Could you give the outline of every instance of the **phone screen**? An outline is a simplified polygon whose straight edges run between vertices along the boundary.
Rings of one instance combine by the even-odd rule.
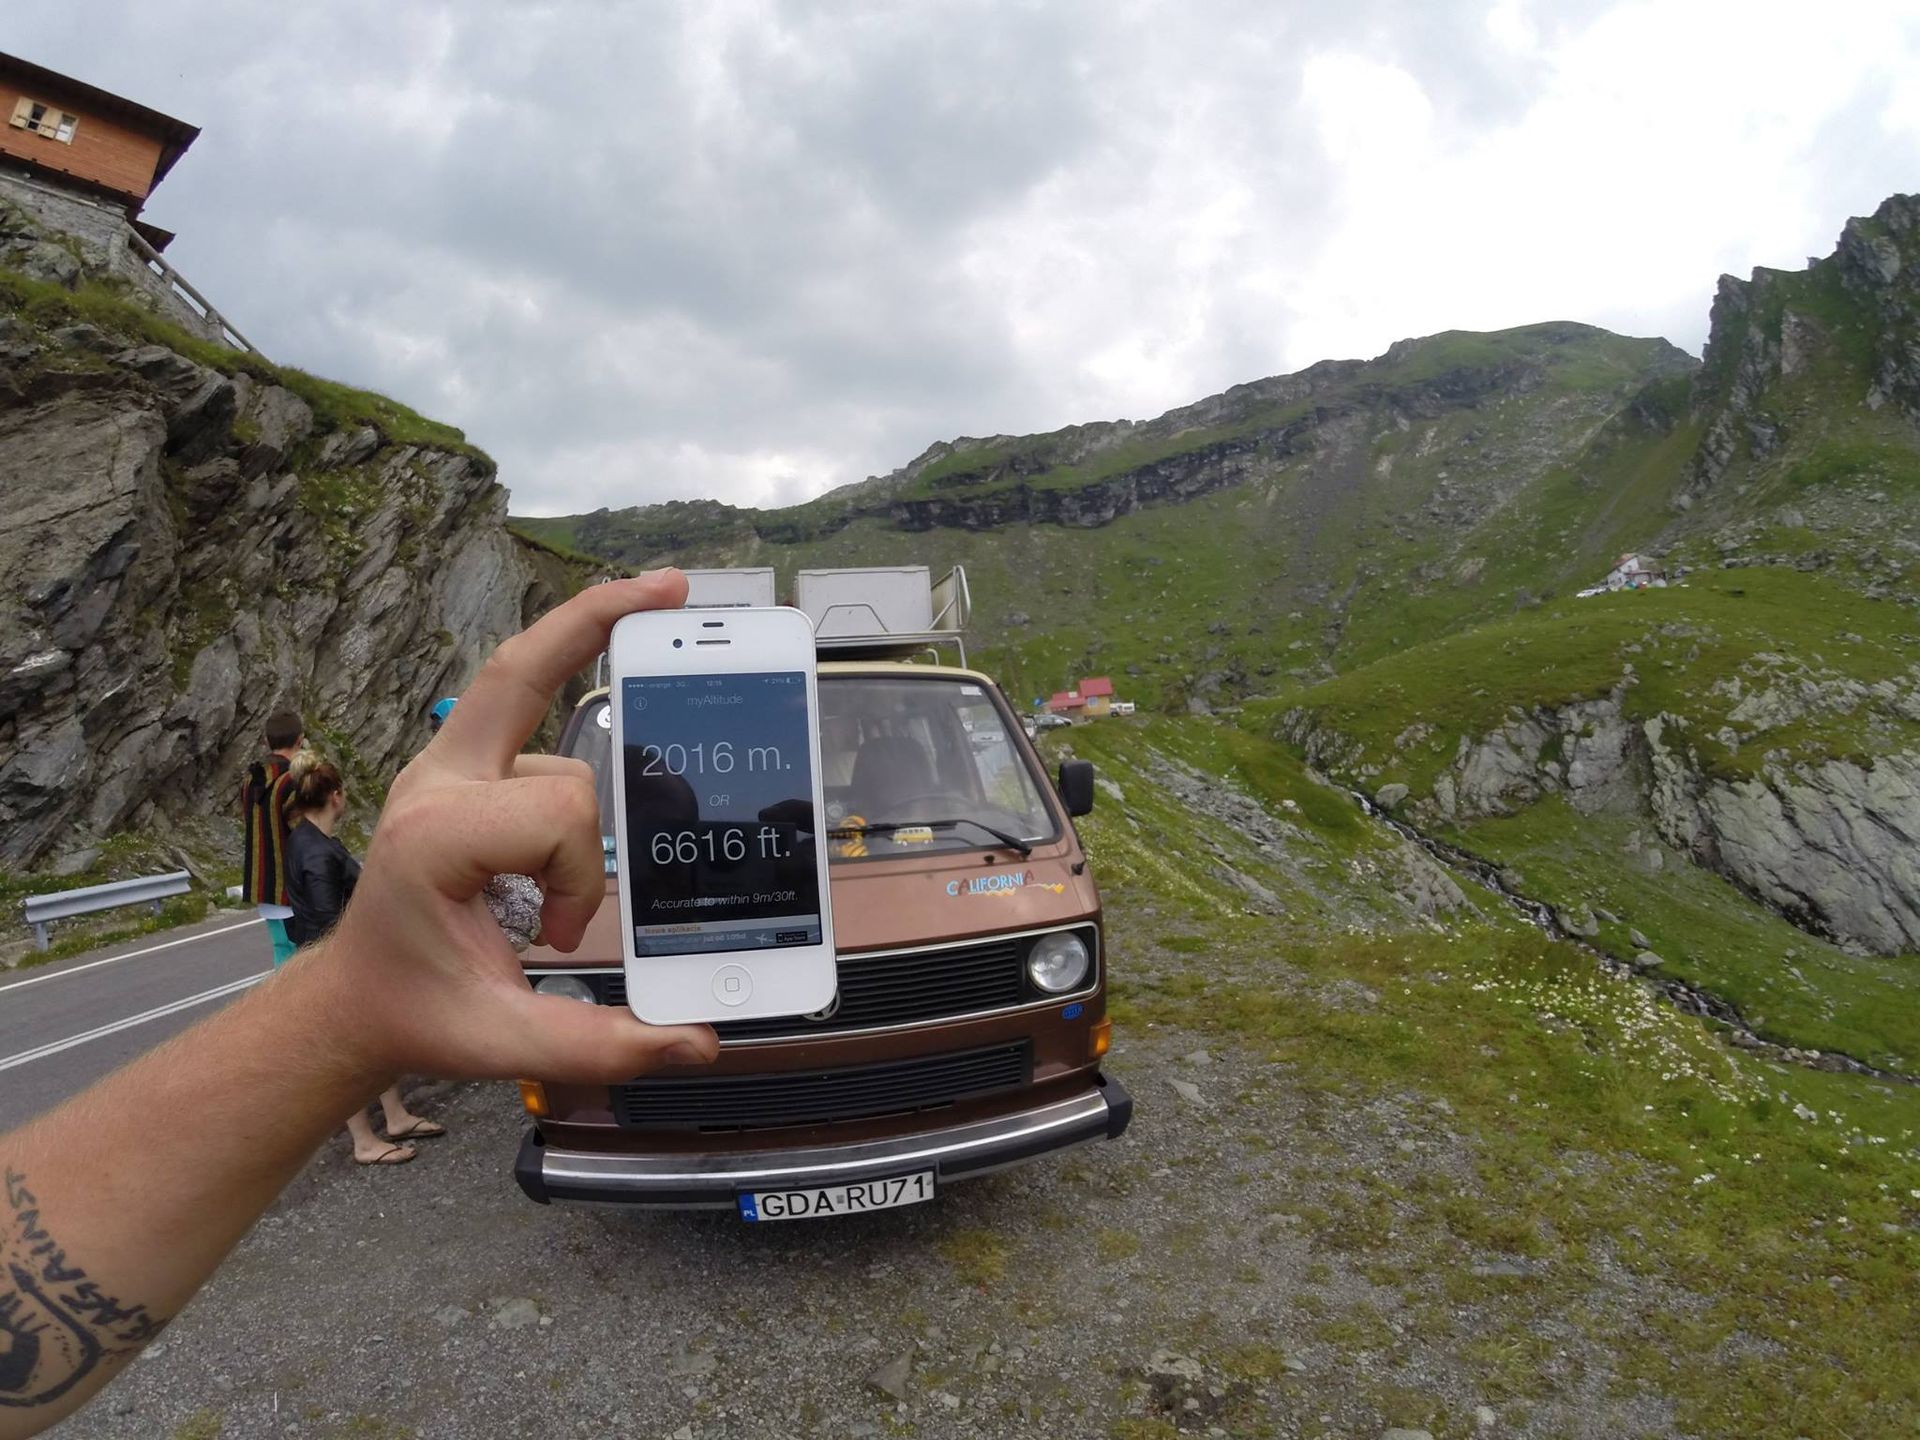
[[[660,956],[820,945],[822,935],[806,674],[795,672],[623,677],[622,681],[626,834],[630,852],[622,866],[633,918],[635,956]]]

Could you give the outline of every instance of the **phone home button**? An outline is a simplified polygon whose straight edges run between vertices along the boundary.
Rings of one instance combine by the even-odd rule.
[[[726,1006],[737,1006],[746,1002],[752,994],[752,981],[750,973],[741,966],[729,964],[721,967],[715,972],[712,982],[712,992],[716,1000]]]

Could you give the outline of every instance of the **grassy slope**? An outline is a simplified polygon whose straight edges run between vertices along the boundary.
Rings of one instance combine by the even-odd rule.
[[[1667,346],[1554,324],[1486,335],[1452,332],[1399,346],[1386,357],[1317,384],[1309,398],[1274,399],[1258,384],[1206,403],[1207,417],[1177,411],[1086,454],[1086,428],[993,441],[946,456],[890,485],[898,494],[971,498],[1022,485],[1050,490],[1092,485],[1143,464],[1261,431],[1315,409],[1323,419],[1304,450],[1268,453],[1249,482],[1182,504],[1147,509],[1098,528],[1013,527],[982,533],[951,528],[909,534],[876,515],[825,535],[823,521],[845,513],[847,501],[827,499],[763,515],[698,505],[515,522],[551,543],[600,551],[624,563],[773,564],[785,580],[800,567],[842,564],[966,564],[981,608],[980,642],[1020,690],[1049,690],[1078,675],[1089,657],[1103,669],[1141,668],[1132,689],[1149,703],[1182,701],[1192,680],[1215,671],[1244,674],[1349,665],[1420,636],[1506,612],[1520,595],[1596,575],[1585,558],[1515,567],[1504,509],[1529,488],[1581,465],[1582,446],[1645,383],[1678,363]],[[1594,559],[1640,531],[1622,522],[1604,526]],[[1597,508],[1614,477],[1584,477],[1578,495]],[[1493,377],[1520,377],[1481,402],[1470,394]],[[1619,446],[1637,461],[1650,441],[1637,430]],[[1459,568],[1478,557],[1485,578],[1458,579]],[[1005,625],[1014,613],[1030,617],[1024,628]]]
[[[1565,601],[1440,640],[1313,687],[1245,707],[1244,724],[1270,734],[1288,711],[1304,711],[1357,747],[1343,764],[1343,778],[1372,788],[1400,781],[1422,796],[1453,760],[1460,737],[1483,737],[1519,711],[1605,695],[1632,678],[1621,694],[1630,719],[1677,716],[1686,723],[1664,737],[1689,749],[1706,773],[1736,780],[1755,774],[1765,757],[1806,761],[1920,748],[1920,725],[1877,697],[1727,743],[1736,680],[1745,696],[1774,683],[1793,690],[1803,680],[1914,683],[1916,655],[1905,609],[1866,598],[1838,577],[1770,567],[1707,572],[1669,590]],[[1453,843],[1521,870],[1528,894],[1555,904],[1600,904],[1622,918],[1600,938],[1616,955],[1634,954],[1627,931],[1642,930],[1671,973],[1723,996],[1773,1039],[1809,1048],[1832,1049],[1896,1069],[1920,1063],[1920,958],[1882,960],[1850,956],[1773,917],[1723,882],[1670,853],[1659,872],[1645,864],[1652,828],[1635,816],[1581,817],[1554,800],[1509,819],[1479,819],[1444,832]],[[1432,734],[1400,749],[1395,740],[1419,722]]]
[[[1031,437],[1001,437],[945,455],[915,472],[895,491],[900,498],[990,494],[1024,484],[1039,489],[1070,489],[1096,483],[1181,454],[1278,429],[1311,414],[1376,406],[1382,398],[1488,373],[1539,366],[1545,391],[1561,394],[1631,391],[1643,382],[1659,343],[1618,336],[1583,326],[1545,324],[1489,333],[1453,331],[1402,343],[1371,363],[1324,372],[1305,395],[1270,393],[1268,381],[1237,388],[1219,399],[1217,413],[1203,417],[1182,409],[1089,446],[1089,427],[1076,427]]]
[[[1843,283],[1838,262],[1824,261],[1800,272],[1757,271],[1743,312],[1716,313],[1716,336],[1700,378],[1698,401],[1704,415],[1729,400],[1743,353],[1771,352],[1779,369],[1747,403],[1727,470],[1714,484],[1693,494],[1691,511],[1672,528],[1675,542],[1701,550],[1719,532],[1730,531],[1748,546],[1774,553],[1835,552],[1912,578],[1916,572],[1896,555],[1912,556],[1911,544],[1885,557],[1878,552],[1889,540],[1920,540],[1920,431],[1893,406],[1870,406],[1879,348],[1912,343],[1911,324],[1877,311]],[[1755,425],[1772,433],[1767,445],[1755,442]]]
[[[1788,761],[1871,755],[1920,744],[1920,727],[1888,703],[1870,698],[1848,709],[1821,710],[1782,728],[1722,735],[1741,697],[1775,683],[1911,681],[1916,657],[1905,609],[1866,598],[1842,578],[1773,566],[1702,572],[1669,589],[1564,600],[1417,647],[1309,688],[1248,706],[1250,714],[1271,719],[1292,708],[1306,710],[1360,747],[1371,783],[1405,782],[1419,795],[1451,761],[1460,736],[1485,736],[1512,712],[1606,695],[1624,682],[1627,715],[1639,721],[1668,713],[1686,721],[1684,742],[1709,774],[1735,779],[1755,774],[1769,754]],[[1432,727],[1432,737],[1404,752],[1393,740],[1418,721]]]
[[[1616,920],[1603,920],[1595,944],[1624,959],[1640,950],[1629,934],[1639,930],[1662,961],[1657,972],[1685,980],[1731,1003],[1758,1033],[1781,1044],[1841,1053],[1902,1073],[1920,1072],[1920,957],[1857,956],[1805,933],[1750,901],[1730,883],[1658,844],[1645,822],[1631,816],[1578,814],[1556,795],[1517,814],[1439,830],[1441,837],[1520,872],[1525,893],[1563,907],[1584,903],[1607,910]],[[1655,869],[1647,860],[1656,851],[1663,862]]]
[[[1444,1102],[1447,1127],[1470,1136],[1478,1170],[1467,1190],[1440,1174],[1410,1182],[1355,1175],[1354,1199],[1302,1214],[1320,1244],[1395,1260],[1375,1274],[1404,1297],[1400,1323],[1456,1338],[1491,1397],[1518,1401],[1556,1381],[1534,1319],[1551,1312],[1607,1346],[1617,1383],[1667,1397],[1686,1433],[1763,1436],[1904,1434],[1920,1410],[1920,1374],[1904,1358],[1917,1307],[1910,1276],[1920,1260],[1920,1092],[1767,1063],[1720,1048],[1705,1028],[1490,907],[1438,934],[1355,927],[1354,933],[1301,935],[1281,920],[1244,914],[1213,877],[1212,835],[1152,798],[1155,752],[1229,763],[1233,782],[1273,802],[1314,793],[1294,757],[1279,747],[1196,721],[1107,724],[1067,737],[1124,788],[1124,805],[1104,797],[1083,828],[1122,944],[1160,956],[1115,973],[1119,1053],[1141,1026],[1176,1027],[1261,1057],[1290,1089],[1375,1101]],[[1474,1274],[1489,1255],[1525,1262],[1518,1280]],[[1235,861],[1282,888],[1284,868],[1239,854]],[[1364,868],[1351,871],[1351,902],[1364,914],[1369,890]],[[1314,1003],[1312,995],[1372,996],[1371,1003]],[[1333,1136],[1323,1165],[1340,1174],[1342,1149]],[[1273,1176],[1279,1203],[1290,1209],[1287,1176]]]
[[[95,282],[84,282],[73,292],[0,266],[0,313],[16,314],[40,329],[75,323],[90,324],[134,343],[163,345],[203,365],[230,374],[244,374],[291,390],[312,408],[320,431],[371,426],[392,443],[418,445],[466,454],[493,468],[493,461],[468,443],[459,429],[421,416],[399,402],[198,338],[125,297],[119,288]]]

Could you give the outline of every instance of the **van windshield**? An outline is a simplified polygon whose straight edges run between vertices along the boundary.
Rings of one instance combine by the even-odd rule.
[[[820,680],[823,779],[827,814],[835,829],[971,819],[1036,844],[1057,838],[1056,822],[1011,734],[1011,722],[985,686],[955,677],[822,676]],[[844,836],[831,844],[834,862],[980,848],[987,839],[972,825],[909,829]],[[584,715],[567,747],[567,754],[588,762],[595,774],[605,836],[613,835],[610,708],[602,698]]]

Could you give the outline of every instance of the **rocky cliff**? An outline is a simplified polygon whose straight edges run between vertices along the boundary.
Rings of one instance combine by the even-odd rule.
[[[1718,525],[1735,544],[1749,544],[1778,530],[1815,532],[1830,546],[1880,535],[1884,517],[1865,506],[1807,508],[1805,491],[1826,481],[1856,479],[1902,512],[1911,512],[1912,494],[1887,494],[1888,481],[1906,488],[1920,478],[1915,453],[1920,417],[1920,196],[1892,196],[1871,216],[1848,220],[1831,257],[1811,261],[1805,271],[1755,270],[1749,279],[1721,276],[1711,311],[1711,333],[1690,403],[1702,436],[1688,463],[1676,509],[1702,508],[1708,520],[1675,527],[1675,539]]]
[[[489,649],[570,583],[563,567],[518,542],[505,528],[506,496],[487,457],[400,407],[183,337],[75,272],[39,280],[0,270],[0,686],[0,866],[15,869],[66,856],[127,827],[208,839],[208,854],[230,849],[229,797],[271,711],[297,707],[324,748],[346,762],[351,787],[370,798],[424,741],[429,702],[461,688]]]

